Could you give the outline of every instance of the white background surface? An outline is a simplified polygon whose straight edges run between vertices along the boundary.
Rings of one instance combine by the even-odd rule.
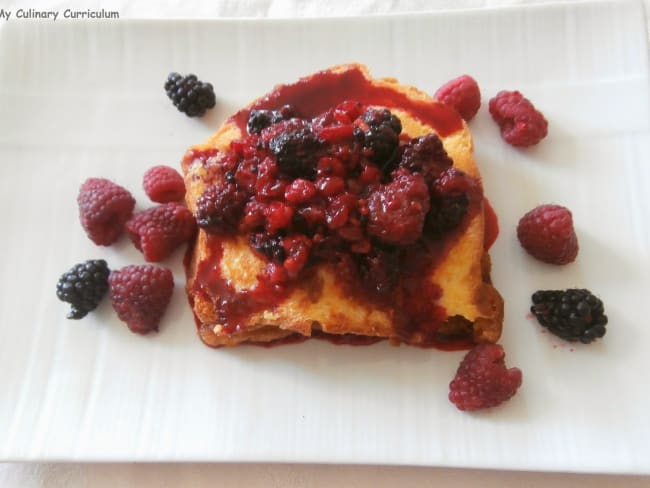
[[[346,486],[467,486],[472,483],[487,486],[577,486],[588,481],[591,486],[650,486],[648,477],[621,477],[518,473],[443,469],[352,467],[245,465],[19,465],[0,466],[0,486],[113,486],[122,485],[145,486],[214,486],[216,479],[227,486],[330,486],[338,484]],[[422,10],[425,2],[333,2],[326,6],[308,3],[274,1],[260,2],[233,2],[216,3],[184,2],[182,6],[175,2],[158,2],[155,6],[131,5],[126,2],[96,3],[104,7],[119,10],[122,18],[137,17],[186,17],[199,18],[221,16],[268,16],[273,17],[304,16]],[[20,2],[22,8],[39,8],[47,3],[61,9],[71,6],[87,8],[90,4],[78,2]],[[437,7],[466,6],[477,8],[505,2],[442,2]],[[14,10],[17,6],[11,3],[0,6]]]

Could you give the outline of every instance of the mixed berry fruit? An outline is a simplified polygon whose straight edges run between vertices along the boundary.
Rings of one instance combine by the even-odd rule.
[[[82,185],[77,199],[81,223],[88,236],[98,245],[111,245],[126,231],[137,249],[141,250],[147,261],[161,261],[170,255],[178,246],[193,239],[196,231],[196,222],[191,212],[177,200],[183,200],[185,189],[183,179],[177,171],[167,166],[154,166],[145,173],[143,180],[143,189],[153,201],[168,202],[134,214],[135,200],[128,190],[104,178],[90,178]],[[171,295],[173,287],[173,279],[170,269],[150,266],[130,266],[117,271],[110,272],[105,260],[89,260],[75,266],[61,276],[57,285],[57,298],[71,304],[71,311],[67,318],[78,319],[97,307],[104,295],[109,290],[114,309],[132,331],[140,333],[156,330]]]
[[[588,343],[604,335],[607,321],[602,301],[585,289],[541,290],[534,293],[531,310],[541,324],[563,339]],[[577,256],[579,248],[571,211],[564,206],[547,204],[538,206],[525,214],[520,220],[517,227],[517,237],[523,248],[532,256],[546,263],[561,265],[573,262]],[[496,357],[503,354],[496,345],[479,348],[477,352],[472,351],[463,362],[456,379],[451,384],[450,400],[462,409],[485,408],[508,398],[513,394],[521,380],[520,371],[512,372],[512,379],[508,380],[505,368],[500,364],[496,370],[487,362],[476,358],[492,354]],[[502,91],[489,101],[489,111],[494,121],[499,125],[502,137],[510,145],[524,147],[535,145],[545,138],[548,132],[548,123],[543,114],[525,97],[518,91]],[[475,79],[465,75],[448,82],[439,89],[434,96],[438,101],[453,106],[466,121],[471,120],[480,107],[480,91]],[[457,201],[446,199],[442,204],[449,206],[442,214],[448,217],[454,217],[454,206],[462,214],[466,196],[462,195]],[[502,379],[497,382],[491,382],[484,379],[491,376]],[[435,208],[435,200],[431,199],[431,207]],[[444,223],[438,223],[438,227],[444,228]]]
[[[156,330],[170,300],[173,289],[173,276],[169,269],[152,265],[128,266],[118,270],[110,271],[105,260],[90,260],[77,264],[61,276],[57,284],[57,296],[60,300],[71,304],[71,310],[67,317],[71,319],[81,319],[97,307],[108,291],[113,309],[117,312],[119,319],[125,322],[132,331],[142,334]]]
[[[268,276],[273,276],[274,285],[279,286],[299,277],[305,269],[319,262],[348,262],[354,267],[354,273],[363,273],[367,255],[378,247],[405,249],[426,237],[436,239],[461,225],[472,201],[478,202],[483,193],[478,181],[453,167],[439,137],[433,134],[411,139],[403,137],[401,120],[388,109],[378,109],[353,101],[346,101],[312,118],[301,118],[295,109],[286,105],[279,110],[251,110],[246,124],[247,134],[231,143],[230,149],[219,153],[189,152],[188,162],[198,159],[215,171],[214,180],[197,200],[196,217],[198,226],[212,234],[225,235],[239,233],[249,234],[251,247],[268,261]],[[390,288],[389,283],[377,284],[380,289]],[[390,265],[388,261],[377,261],[377,265]],[[376,276],[392,274],[387,271]]]
[[[376,109],[349,100],[314,118],[303,120],[291,105],[275,110],[251,110],[247,123],[247,133],[226,152],[207,155],[218,159],[222,174],[198,199],[195,216],[181,202],[186,191],[182,176],[173,168],[158,165],[144,173],[143,188],[151,200],[162,205],[133,214],[135,201],[129,191],[105,178],[89,178],[81,187],[77,198],[81,224],[92,242],[106,246],[115,242],[125,230],[147,261],[161,261],[179,245],[192,239],[198,226],[212,234],[248,233],[250,246],[269,263],[264,274],[276,287],[296,278],[312,264],[348,256],[376,294],[387,296],[395,285],[400,249],[408,249],[424,236],[436,239],[462,225],[472,203],[482,196],[481,183],[455,168],[439,137],[433,134],[411,139],[403,137],[401,120],[387,109]],[[132,265],[110,272],[105,260],[87,260],[64,273],[57,284],[57,297],[72,306],[68,318],[79,319],[95,308],[108,290],[114,310],[132,331],[143,334],[156,330],[173,293],[174,282],[170,269],[149,265]],[[479,344],[466,354],[450,387],[449,399],[462,411],[496,406],[514,395],[523,380],[519,368],[506,369],[503,348],[495,344]],[[602,301],[585,289],[541,290],[533,294],[531,311],[542,325],[563,339],[588,343],[604,335],[607,322]],[[516,232],[521,245],[533,256],[548,263],[565,264],[575,260],[579,248],[570,210],[557,205],[542,205],[528,212],[520,221]],[[519,148],[536,144],[547,135],[548,123],[542,114],[519,91],[502,91],[489,101],[489,110],[506,142]],[[191,117],[200,116],[217,103],[212,84],[200,82],[196,76],[170,73],[164,88],[178,110]],[[455,108],[466,121],[471,121],[481,106],[480,88],[473,78],[465,74],[441,86],[434,98]]]

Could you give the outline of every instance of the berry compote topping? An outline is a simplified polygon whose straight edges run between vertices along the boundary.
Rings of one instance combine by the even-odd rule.
[[[398,107],[408,112],[415,118],[432,127],[443,137],[462,129],[463,120],[453,108],[444,104],[430,102],[426,100],[416,100],[390,86],[373,83],[359,69],[349,69],[341,72],[326,70],[291,84],[282,85],[266,96],[258,100],[252,107],[240,110],[230,119],[245,133],[252,111],[265,110],[281,110],[288,102],[296,109],[296,113],[305,118],[313,118],[340,104],[345,99],[354,100],[366,105],[389,107]]]
[[[247,128],[248,133],[253,134],[258,134],[265,128],[282,120],[288,120],[294,116],[294,110],[290,105],[286,105],[278,110],[266,110],[262,109],[258,110],[252,110],[248,119]]]
[[[400,119],[394,115],[387,109],[377,109],[369,108],[361,117],[353,132],[355,138],[361,142],[362,146],[370,151],[370,159],[377,164],[386,164],[390,162],[399,144],[399,138],[402,128]]]
[[[246,234],[249,245],[266,264],[254,288],[237,292],[209,265],[199,269],[197,281],[210,288],[206,293],[215,298],[220,323],[225,330],[233,332],[243,327],[250,314],[278,303],[297,285],[310,277],[315,265],[324,263],[333,267],[338,279],[350,294],[370,301],[379,308],[405,311],[396,314],[396,337],[405,342],[436,343],[436,328],[446,320],[446,313],[436,302],[442,292],[430,279],[433,268],[450,244],[446,238],[450,234],[458,235],[466,216],[479,210],[483,192],[477,181],[453,167],[439,137],[434,134],[412,139],[403,136],[401,120],[388,109],[378,109],[358,101],[344,101],[321,113],[301,117],[300,106],[250,110],[243,137],[232,142],[228,151],[203,155],[195,151],[187,154],[185,164],[199,160],[214,178],[197,201],[195,216],[213,244],[212,258],[221,259],[221,239]]]
[[[368,209],[366,233],[384,243],[399,245],[407,245],[415,243],[421,237],[425,219],[430,209],[430,195],[423,176],[418,173],[410,173],[403,169],[395,174],[390,182],[386,184],[376,185],[369,193],[367,200]]]

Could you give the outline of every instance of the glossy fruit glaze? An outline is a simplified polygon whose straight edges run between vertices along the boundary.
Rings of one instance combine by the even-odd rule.
[[[471,217],[482,210],[484,200],[480,183],[453,167],[436,134],[413,140],[401,132],[399,121],[390,111],[376,111],[370,106],[398,107],[435,128],[443,136],[463,128],[457,113],[439,104],[413,101],[396,90],[374,86],[356,69],[339,74],[325,71],[297,84],[282,86],[230,119],[242,130],[242,137],[232,143],[229,151],[190,151],[186,156],[186,163],[198,161],[212,172],[211,184],[197,202],[197,221],[207,234],[207,255],[196,271],[193,293],[212,300],[224,333],[236,333],[245,329],[253,314],[279,306],[296,287],[309,287],[319,266],[328,266],[349,298],[392,314],[394,326],[394,341],[451,349],[467,347],[471,342],[469,326],[441,331],[440,326],[448,320],[446,311],[438,304],[441,288],[430,280],[437,264],[458,239]],[[220,271],[223,241],[245,234],[252,249],[266,263],[253,288],[237,292]],[[361,344],[374,343],[376,338],[348,335],[335,337],[318,331],[313,335],[336,343]],[[491,211],[486,234],[486,248],[496,237],[496,216]],[[274,343],[296,342],[295,336]]]

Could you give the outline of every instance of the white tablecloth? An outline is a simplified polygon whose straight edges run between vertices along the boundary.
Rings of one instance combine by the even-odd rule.
[[[484,488],[523,487],[544,487],[563,488],[589,486],[593,488],[623,486],[627,488],[650,487],[650,477],[634,476],[515,472],[434,468],[256,464],[73,464],[0,463],[0,487],[123,487],[156,488],[170,486],[196,487],[221,486],[284,487],[390,487],[457,487],[480,486]],[[12,11],[23,8],[63,10],[67,8],[82,10],[97,9],[117,10],[122,18],[187,18],[252,17],[259,18],[314,17],[401,12],[428,12],[449,9],[474,9],[535,3],[550,3],[558,0],[339,0],[317,1],[283,0],[161,0],[145,2],[122,0],[63,1],[59,0],[5,0],[0,7]],[[650,0],[645,0],[646,7],[650,7]]]

